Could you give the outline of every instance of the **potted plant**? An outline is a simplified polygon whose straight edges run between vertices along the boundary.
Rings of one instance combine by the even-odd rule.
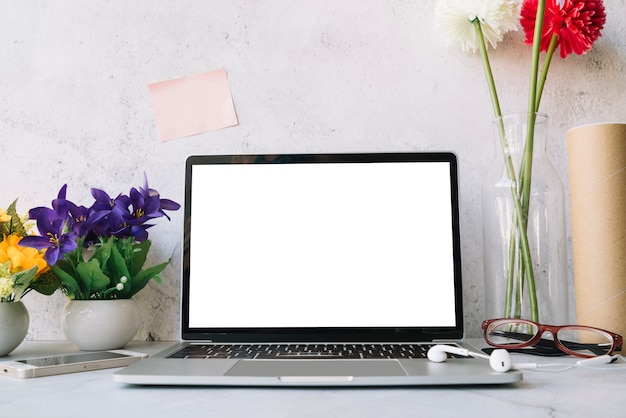
[[[17,199],[5,210],[0,209],[0,356],[6,356],[11,352],[23,341],[27,334],[29,325],[29,313],[20,299],[32,290],[36,291],[45,295],[51,295],[59,286],[60,282],[56,276],[50,272],[42,251],[22,245],[22,240],[28,233],[28,224],[19,217],[16,211]]]
[[[103,190],[92,188],[91,193],[94,199],[90,206],[79,206],[66,199],[67,184],[63,186],[51,206],[32,208],[28,216],[36,221],[39,235],[24,238],[21,244],[45,251],[45,259],[50,266],[51,272],[60,280],[60,288],[70,300],[64,309],[62,320],[66,337],[82,350],[99,350],[120,348],[127,344],[136,333],[140,325],[139,310],[132,296],[144,288],[150,280],[161,281],[160,274],[168,264],[170,260],[150,267],[144,267],[151,244],[147,230],[154,225],[151,221],[164,216],[169,219],[164,210],[178,210],[181,206],[172,200],[162,199],[156,190],[149,188],[145,175],[143,187],[132,188],[128,195],[120,194],[113,199]]]

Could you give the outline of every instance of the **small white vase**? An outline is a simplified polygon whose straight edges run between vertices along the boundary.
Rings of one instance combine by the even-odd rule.
[[[6,356],[13,351],[16,347],[20,345],[27,335],[29,324],[29,315],[25,305],[21,302],[0,302],[0,357]]]
[[[62,318],[63,330],[67,339],[80,349],[88,351],[118,349],[123,347],[134,337],[138,330],[141,322],[140,311],[134,299],[116,299],[114,300],[70,300],[66,305],[63,311]]]

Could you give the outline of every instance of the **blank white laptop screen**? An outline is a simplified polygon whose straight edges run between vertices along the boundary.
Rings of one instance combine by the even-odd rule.
[[[196,165],[192,167],[190,256],[189,271],[189,328],[387,327],[455,327],[454,265],[450,167],[448,162],[384,162],[376,163],[221,164]]]

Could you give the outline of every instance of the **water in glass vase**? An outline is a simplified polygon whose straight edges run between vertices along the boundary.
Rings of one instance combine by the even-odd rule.
[[[516,113],[503,116],[494,122],[496,145],[495,159],[484,182],[482,191],[485,294],[485,318],[509,317],[522,318],[555,325],[569,323],[567,259],[567,245],[565,225],[564,192],[563,185],[546,154],[546,145],[548,138],[548,116],[541,114]]]

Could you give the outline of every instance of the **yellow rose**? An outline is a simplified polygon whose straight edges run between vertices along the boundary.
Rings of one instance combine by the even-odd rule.
[[[34,248],[28,247],[24,247],[18,244],[22,237],[14,235],[8,235],[0,244],[0,263],[5,263],[8,259],[11,263],[11,272],[15,273],[16,272],[27,270],[37,265],[37,274],[46,272],[49,268],[43,256],[43,253]]]

